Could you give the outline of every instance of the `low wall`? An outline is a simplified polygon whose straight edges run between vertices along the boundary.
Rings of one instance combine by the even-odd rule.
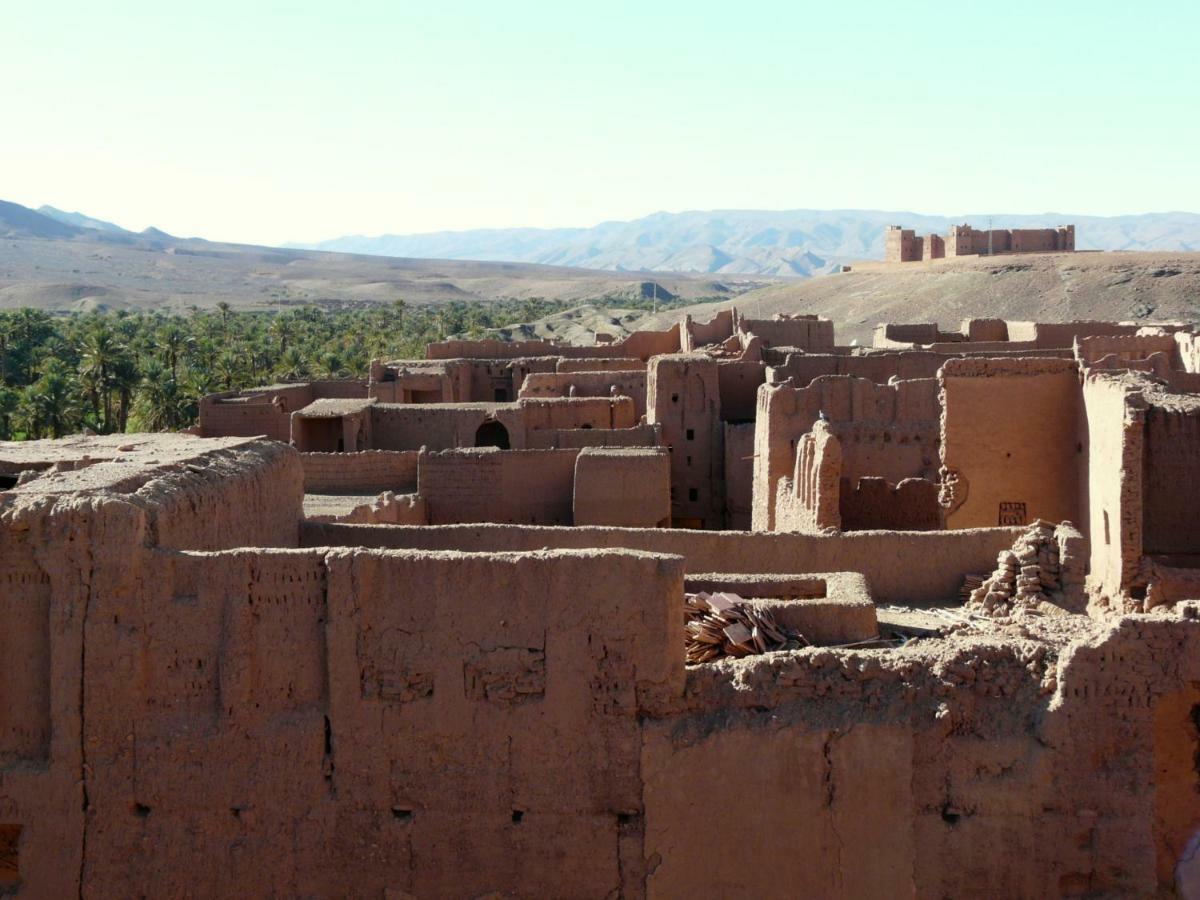
[[[746,573],[804,573],[852,571],[866,575],[873,597],[881,602],[938,603],[957,596],[964,574],[991,572],[999,552],[1011,546],[1021,528],[995,528],[931,532],[864,531],[835,535],[740,532],[710,532],[679,529],[565,528],[494,525],[464,525],[439,527],[369,526],[305,523],[301,527],[302,546],[356,546],[434,550],[495,551],[527,551],[548,548],[625,548],[684,556],[690,573],[728,571],[731,565]]]
[[[379,493],[388,490],[401,493],[415,489],[417,481],[417,461],[420,454],[416,451],[381,451],[374,450],[355,453],[301,453],[300,458],[304,472],[304,488],[306,493],[371,492]]]
[[[647,374],[644,367],[639,371],[579,371],[529,374],[519,389],[518,399],[536,398],[597,397],[627,396],[633,400],[635,418],[640,419],[646,413],[646,386]]]
[[[571,525],[573,518],[573,488],[578,450],[502,450],[477,448],[423,454],[419,462],[418,493],[425,504],[430,525],[485,522],[555,525]]]

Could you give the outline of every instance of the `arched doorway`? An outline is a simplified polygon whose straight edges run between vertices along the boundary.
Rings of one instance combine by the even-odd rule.
[[[502,423],[495,421],[487,421],[478,428],[475,437],[475,447],[491,446],[501,449],[510,449],[510,441],[508,431]]]

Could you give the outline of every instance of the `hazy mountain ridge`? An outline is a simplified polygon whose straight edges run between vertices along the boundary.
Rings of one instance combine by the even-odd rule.
[[[137,234],[87,216],[44,207],[39,211],[0,200],[0,308],[34,307],[50,311],[163,309],[178,312],[228,301],[235,309],[273,309],[312,304],[332,309],[404,300],[415,303],[514,298],[573,300],[626,299],[653,296],[696,300],[732,297],[772,281],[757,277],[730,278],[671,273],[647,275],[505,262],[401,259],[243,245],[175,237],[151,226]]]
[[[953,224],[1003,228],[1032,228],[1074,223],[1077,230],[1077,250],[1200,250],[1200,214],[1171,212],[1109,217],[1081,216],[1068,214],[931,216],[899,211],[859,210],[807,210],[773,211],[721,210],[655,214],[629,222],[611,221],[589,228],[491,229],[406,235],[348,236],[294,247],[364,254],[471,260],[500,260],[623,271],[679,271],[712,274],[744,274],[803,277],[827,273],[850,261],[883,258],[883,235],[887,225],[900,224],[924,232],[944,233]]]
[[[91,229],[106,232],[129,234],[128,230],[109,222],[91,217],[79,212],[67,212],[48,205],[43,205],[37,208],[37,213],[65,224],[81,228]]]

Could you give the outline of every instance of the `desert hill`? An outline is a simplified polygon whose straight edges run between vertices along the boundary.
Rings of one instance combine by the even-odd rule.
[[[883,235],[887,225],[902,224],[922,232],[945,233],[951,225],[965,223],[978,227],[1033,228],[1075,223],[1078,250],[1200,251],[1200,214],[1175,212],[1109,217],[1083,216],[1070,214],[929,216],[906,211],[856,210],[715,210],[656,214],[630,221],[609,221],[590,228],[490,229],[405,235],[348,236],[303,246],[344,252],[457,259],[502,260],[617,270],[689,271],[710,274],[742,273],[781,277],[809,277],[837,271],[844,262],[883,257]]]
[[[84,225],[80,221],[101,222],[78,213],[61,213],[56,217],[0,200],[0,308],[29,306],[51,311],[163,309],[177,311],[229,302],[235,309],[274,309],[306,304],[337,308],[404,300],[415,303],[518,298],[619,301],[655,293],[665,299],[695,300],[733,297],[771,281],[760,277],[719,278],[681,274],[655,275],[524,264],[405,259],[230,244],[174,237],[153,227],[139,233]]]
[[[1077,319],[1126,320],[1200,320],[1200,253],[1143,253],[1125,252],[1021,255],[959,258],[900,264],[873,262],[852,265],[851,271],[807,280],[785,282],[743,294],[734,304],[750,317],[769,317],[777,313],[809,313],[831,318],[836,324],[839,343],[870,344],[873,326],[880,322],[936,322],[955,328],[964,317],[992,316],[1016,320],[1065,321]],[[667,327],[686,313],[704,321],[729,302],[696,304],[654,315],[632,313],[604,316],[605,311],[592,308],[568,311],[528,325],[529,334],[591,342],[591,332],[598,328],[619,334],[638,329]]]

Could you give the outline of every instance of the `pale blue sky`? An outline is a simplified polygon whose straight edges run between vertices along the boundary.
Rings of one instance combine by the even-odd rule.
[[[478,227],[586,225],[667,210],[722,208],[883,208],[940,214],[1064,212],[1101,215],[1176,209],[1200,211],[1200,15],[1194,2],[861,2],[550,2],[204,3],[62,2],[8,4],[0,37],[0,199],[77,209],[137,229],[153,224],[178,234],[262,243],[313,240],[349,233],[407,232]]]

